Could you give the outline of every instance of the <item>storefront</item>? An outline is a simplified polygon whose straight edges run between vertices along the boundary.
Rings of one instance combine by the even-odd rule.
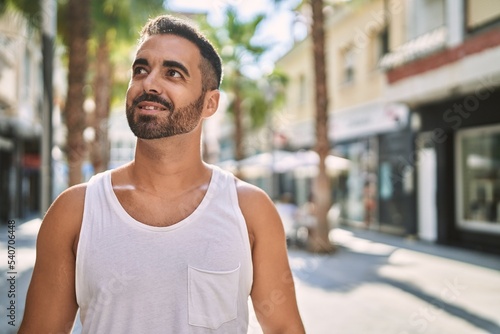
[[[362,224],[369,225],[378,224],[379,219],[374,216],[377,209],[376,204],[368,210],[365,204],[368,199],[364,197],[369,196],[374,205],[377,201],[377,195],[375,191],[378,177],[377,174],[377,165],[378,159],[377,138],[374,136],[357,139],[336,144],[334,147],[334,154],[349,160],[349,168],[336,183],[334,186],[335,194],[334,202],[339,204],[341,209],[341,217],[344,222],[351,225],[358,225]],[[370,194],[366,193],[371,190]]]
[[[399,104],[372,103],[333,114],[331,133],[334,139],[334,154],[350,160],[350,164],[346,177],[336,186],[340,189],[337,201],[341,206],[341,215],[343,222],[352,225],[363,226],[395,234],[413,234],[415,230],[415,210],[413,166],[408,165],[406,157],[410,155],[413,149],[413,138],[409,126],[409,111],[406,105]]]
[[[8,119],[4,117],[0,119],[1,124],[0,130],[0,223],[5,222],[10,219],[25,218],[39,213],[40,207],[40,129],[36,127],[21,127],[19,122],[13,119]]]
[[[418,199],[425,199],[425,193],[436,199],[433,206],[431,200],[427,204],[419,203],[419,232],[440,243],[457,245],[482,250],[500,253],[500,89],[491,87],[487,90],[483,90],[438,103],[421,106],[415,110],[421,125],[416,145],[420,161],[418,165]],[[431,180],[435,180],[435,194],[427,192],[432,188]],[[428,223],[429,219],[435,219],[435,232]]]
[[[412,158],[414,150],[414,135],[408,127],[400,131],[379,135],[379,162],[378,166],[379,173],[378,200],[380,228],[383,231],[403,235],[414,235],[416,232],[415,181],[415,162]]]
[[[13,156],[14,145],[14,141],[10,138],[5,137],[1,131],[0,133],[0,222],[5,222],[12,217],[10,212],[11,208],[10,180],[11,168]]]

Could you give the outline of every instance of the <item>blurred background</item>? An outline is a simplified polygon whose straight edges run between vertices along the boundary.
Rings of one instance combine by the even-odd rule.
[[[483,258],[500,254],[500,0],[257,0],[253,1],[231,0],[194,1],[166,0],[58,0],[0,0],[0,221],[5,225],[8,219],[26,220],[42,216],[54,198],[70,185],[87,181],[92,175],[133,160],[135,140],[126,122],[124,100],[139,30],[148,18],[164,12],[191,19],[204,30],[220,52],[224,66],[222,102],[217,113],[204,123],[203,152],[205,161],[215,164],[264,189],[278,205],[291,246],[316,253],[331,253],[355,231],[375,232],[396,242],[414,241],[480,252]],[[307,264],[317,268],[319,259],[314,258]],[[315,217],[311,223],[304,216],[308,213]]]
[[[296,206],[305,204],[313,192],[319,164],[324,162],[328,189],[320,195],[327,198],[331,224],[348,224],[431,241],[500,253],[500,30],[500,0],[321,1],[323,40],[313,39],[313,13],[308,1],[161,1],[14,1],[2,0],[0,24],[0,221],[42,214],[55,197],[69,185],[86,181],[94,173],[123,164],[133,159],[135,140],[128,128],[124,110],[124,98],[138,31],[148,17],[167,12],[189,18],[204,29],[221,53],[224,63],[223,101],[217,114],[204,125],[204,158],[263,188],[276,201],[285,193]],[[316,81],[314,44],[322,42],[323,62],[318,69],[324,80]]]

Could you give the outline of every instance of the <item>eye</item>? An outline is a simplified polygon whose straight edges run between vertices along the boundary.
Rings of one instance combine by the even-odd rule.
[[[177,71],[173,69],[169,69],[168,71],[167,69],[166,75],[170,77],[178,78],[182,78],[182,75]]]
[[[138,75],[145,74],[147,73],[146,69],[143,67],[136,67],[134,68],[133,69],[133,74],[134,76]]]

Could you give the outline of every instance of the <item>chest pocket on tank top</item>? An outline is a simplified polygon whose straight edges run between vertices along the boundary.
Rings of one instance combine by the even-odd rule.
[[[195,326],[203,327],[211,329],[216,329],[226,322],[233,320],[237,317],[237,303],[238,293],[240,264],[236,269],[228,271],[212,271],[199,269],[191,266],[188,267],[188,302],[189,324]]]

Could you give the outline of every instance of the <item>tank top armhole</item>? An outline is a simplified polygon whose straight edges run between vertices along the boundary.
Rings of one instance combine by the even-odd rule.
[[[237,179],[231,174],[227,172],[226,176],[228,184],[229,192],[231,203],[231,207],[233,208],[235,216],[238,220],[240,229],[244,243],[245,251],[247,259],[247,263],[249,264],[248,271],[247,276],[248,274],[248,288],[250,293],[253,282],[253,264],[251,252],[250,238],[246,221],[240,207],[238,198],[237,189]]]
[[[85,260],[84,256],[85,252],[85,248],[87,245],[89,236],[88,235],[89,223],[92,219],[91,206],[91,202],[102,182],[105,173],[109,173],[109,171],[92,176],[90,180],[87,183],[85,192],[84,205],[82,220],[78,237],[78,243],[76,248],[75,271],[75,292],[78,305],[80,305],[81,301],[79,297],[81,294],[79,282],[80,278],[84,273],[81,271],[81,267]]]

